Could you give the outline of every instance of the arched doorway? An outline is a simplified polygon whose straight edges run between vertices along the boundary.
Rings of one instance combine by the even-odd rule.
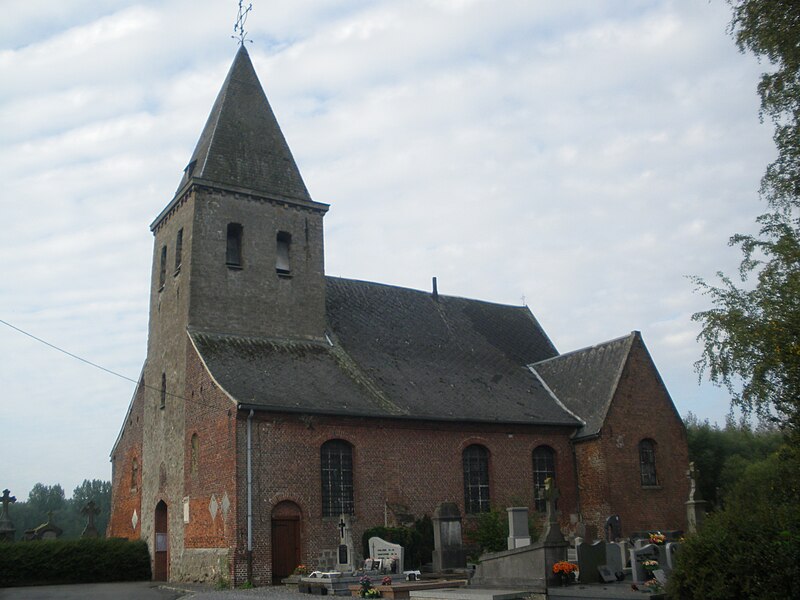
[[[272,565],[272,576],[273,584],[280,584],[281,580],[289,576],[300,563],[301,550],[300,535],[301,512],[298,505],[290,501],[282,501],[273,508],[271,517]]]
[[[168,562],[168,511],[166,503],[162,500],[156,505],[154,523],[154,561],[153,578],[157,581],[167,581],[169,577]]]

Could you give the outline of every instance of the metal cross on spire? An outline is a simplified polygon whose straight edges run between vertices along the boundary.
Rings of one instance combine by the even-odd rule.
[[[238,6],[239,4],[237,19],[234,28],[235,35],[231,36],[234,40],[238,38],[241,46],[247,41],[253,42],[247,39],[247,32],[245,29],[245,24],[249,13],[252,9],[252,3],[248,4],[246,8],[243,5],[243,0],[239,0]]]

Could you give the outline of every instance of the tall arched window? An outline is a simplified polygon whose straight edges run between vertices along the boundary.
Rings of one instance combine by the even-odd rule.
[[[344,440],[330,440],[321,446],[321,471],[323,516],[336,516],[342,514],[354,514],[353,473],[352,446]]]
[[[464,449],[463,456],[465,509],[466,513],[473,513],[488,512],[490,508],[489,469],[489,452],[484,446],[473,444]]]
[[[639,456],[640,462],[641,486],[654,486],[658,485],[658,481],[656,471],[655,442],[651,439],[642,439],[639,444]]]
[[[276,273],[283,275],[289,275],[291,272],[290,251],[291,245],[291,235],[283,230],[277,233],[276,249],[277,253],[276,258]]]
[[[551,447],[542,445],[536,448],[533,452],[533,468],[534,498],[535,508],[537,512],[546,512],[546,499],[544,496],[545,484],[545,480],[549,477],[555,481],[555,452]]]

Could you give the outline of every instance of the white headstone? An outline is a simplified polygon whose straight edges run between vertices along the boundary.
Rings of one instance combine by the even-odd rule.
[[[393,567],[389,567],[392,573],[402,573],[404,569],[404,550],[402,546],[384,540],[378,537],[371,537],[368,542],[370,551],[371,558],[384,561],[393,560]],[[381,565],[385,567],[388,562],[386,562]]]

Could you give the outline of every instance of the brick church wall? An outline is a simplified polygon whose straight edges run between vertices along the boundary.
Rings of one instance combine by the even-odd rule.
[[[361,553],[361,536],[367,528],[384,524],[386,501],[407,505],[416,518],[432,513],[442,501],[455,501],[464,513],[462,450],[474,442],[484,445],[490,452],[489,468],[491,504],[501,510],[509,506],[527,505],[533,513],[532,451],[541,444],[550,445],[556,452],[556,477],[562,493],[559,503],[566,523],[576,504],[574,473],[567,431],[553,428],[506,425],[423,422],[262,413],[255,416],[253,429],[254,481],[254,580],[262,584],[271,582],[271,517],[273,508],[282,501],[293,501],[301,510],[301,562],[317,566],[324,551],[338,546],[338,516],[322,517],[320,446],[330,439],[343,439],[353,446],[355,514],[352,521],[356,555]],[[238,470],[240,514],[244,517],[246,502],[246,476],[244,459],[240,458]],[[238,454],[244,457],[246,440],[245,420],[241,422]],[[463,527],[468,528],[475,517],[466,516]]]
[[[109,519],[106,536],[130,539],[139,539],[141,530],[142,438],[144,386],[138,385],[134,394],[129,412],[112,455],[112,512]],[[136,515],[136,523],[134,528],[134,511]]]
[[[599,438],[576,444],[581,485],[581,507],[584,520],[602,538],[605,519],[612,514],[620,515],[623,537],[642,530],[686,530],[685,502],[688,496],[688,450],[685,428],[641,338],[637,338],[633,345]],[[655,441],[657,486],[641,486],[639,443],[643,438]]]

